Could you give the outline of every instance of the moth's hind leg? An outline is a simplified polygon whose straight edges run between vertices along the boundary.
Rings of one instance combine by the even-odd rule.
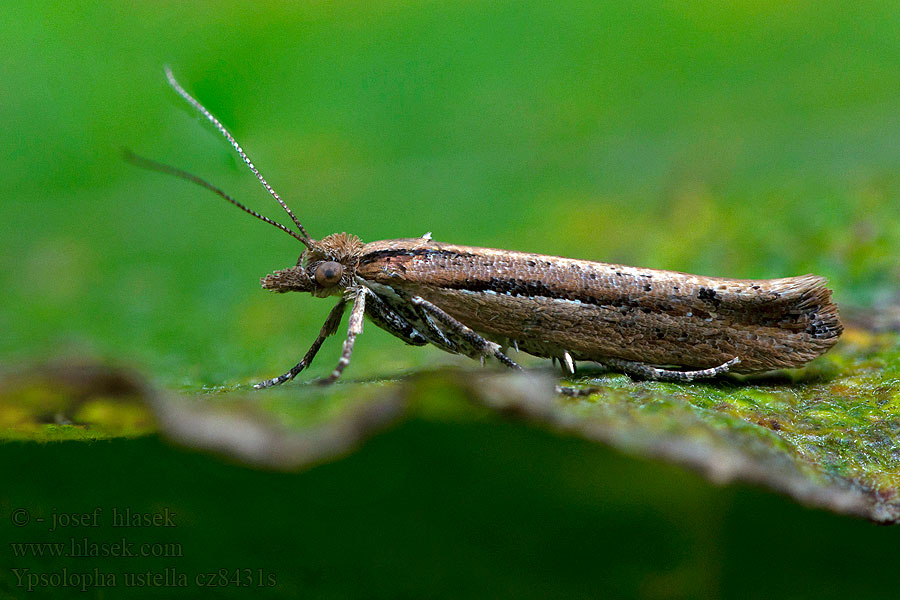
[[[732,367],[740,363],[740,357],[735,357],[730,360],[715,367],[700,370],[682,371],[657,368],[644,363],[635,362],[612,358],[601,361],[604,365],[621,370],[630,376],[634,376],[645,379],[654,380],[688,382],[698,379],[711,378],[729,372]]]
[[[443,333],[450,342],[457,346],[460,352],[473,357],[493,356],[505,365],[511,368],[521,369],[522,368],[503,353],[499,345],[486,339],[435,305],[419,296],[413,296],[410,301],[415,305],[420,307],[437,321],[447,328]]]
[[[618,359],[605,359],[600,363],[607,367],[618,369],[630,376],[651,380],[689,382],[694,380],[714,377],[729,372],[732,366],[741,363],[738,356],[726,362],[713,368],[689,371],[680,371],[657,368],[644,363],[635,362]],[[574,397],[582,397],[587,396],[602,390],[596,387],[579,388],[575,387],[558,385],[555,389],[558,394]]]
[[[339,325],[345,309],[346,303],[342,298],[329,314],[318,336],[307,353],[299,362],[286,373],[274,378],[259,383],[253,386],[256,390],[281,384],[292,379],[304,369],[309,366],[316,355],[325,339],[335,333]]]

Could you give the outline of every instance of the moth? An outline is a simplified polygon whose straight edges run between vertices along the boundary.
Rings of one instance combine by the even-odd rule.
[[[364,318],[410,345],[430,344],[448,352],[478,359],[493,358],[509,368],[521,368],[507,354],[507,348],[560,362],[568,374],[574,374],[576,361],[592,361],[640,378],[685,381],[716,376],[728,372],[749,373],[801,366],[833,347],[844,329],[824,278],[812,275],[763,280],[728,279],[551,256],[436,242],[430,236],[363,243],[358,237],[341,232],[314,240],[222,123],[182,87],[167,67],[167,82],[226,138],[233,148],[294,223],[296,231],[246,207],[215,186],[185,171],[131,154],[128,158],[142,166],[186,179],[213,192],[244,211],[288,233],[305,246],[296,264],[261,278],[262,288],[278,292],[303,292],[338,299],[308,352],[288,372],[255,385],[262,389],[289,381],[311,364],[325,339],[336,333],[348,306],[350,310],[348,331],[338,364],[322,383],[336,382],[350,361],[356,337],[363,332]]]

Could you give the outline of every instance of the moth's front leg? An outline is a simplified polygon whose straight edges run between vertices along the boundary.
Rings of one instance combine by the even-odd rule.
[[[350,290],[356,294],[349,319],[348,335],[343,344],[343,348],[341,356],[338,363],[332,373],[327,377],[317,382],[323,385],[332,384],[340,377],[343,371],[350,361],[356,337],[362,332],[366,305],[366,296],[370,293],[367,288],[361,286]]]
[[[259,383],[253,386],[256,390],[281,384],[292,379],[304,369],[309,366],[316,355],[325,339],[335,333],[339,325],[345,309],[346,301],[342,298],[330,312],[318,336],[305,356],[293,367],[286,373],[274,378]]]
[[[522,368],[503,353],[499,345],[486,339],[432,303],[419,296],[413,296],[410,301],[415,305],[420,307],[448,329],[444,333],[448,340],[458,347],[462,353],[474,356],[493,356],[506,366],[519,369]]]

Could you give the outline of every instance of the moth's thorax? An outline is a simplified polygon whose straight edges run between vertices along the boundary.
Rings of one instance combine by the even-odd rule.
[[[364,245],[357,236],[344,233],[330,235],[320,240],[311,240],[311,246],[300,255],[296,266],[277,271],[261,279],[261,284],[263,288],[282,293],[291,291],[308,292],[318,297],[325,297],[339,295],[353,282]],[[324,265],[331,266],[334,262],[340,265],[340,279],[331,284],[323,284],[322,270]],[[327,273],[333,273],[334,268],[327,268]]]
[[[336,233],[319,240],[313,240],[310,248],[301,255],[301,260],[306,263],[326,261],[338,261],[346,267],[356,267],[364,245],[357,236],[345,233]]]

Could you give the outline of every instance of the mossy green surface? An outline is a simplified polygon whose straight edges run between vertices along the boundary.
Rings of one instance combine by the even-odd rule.
[[[865,516],[882,522],[896,522],[900,516],[900,416],[896,402],[900,356],[900,338],[893,334],[873,334],[851,329],[842,343],[806,368],[782,375],[743,377],[707,384],[633,383],[620,376],[586,383],[598,391],[585,399],[571,400],[563,410],[577,419],[601,420],[607,436],[624,447],[657,454],[698,467],[715,480],[742,478],[761,482],[791,494],[803,501]],[[846,496],[833,501],[820,493],[826,488],[860,495],[856,502]],[[583,431],[587,426],[566,420],[567,425]],[[698,450],[707,456],[690,455]]]
[[[0,441],[25,440],[44,442],[73,440],[90,441],[139,437],[157,431],[146,386],[137,375],[129,370],[82,362],[46,364],[16,371],[10,370],[0,374]]]

